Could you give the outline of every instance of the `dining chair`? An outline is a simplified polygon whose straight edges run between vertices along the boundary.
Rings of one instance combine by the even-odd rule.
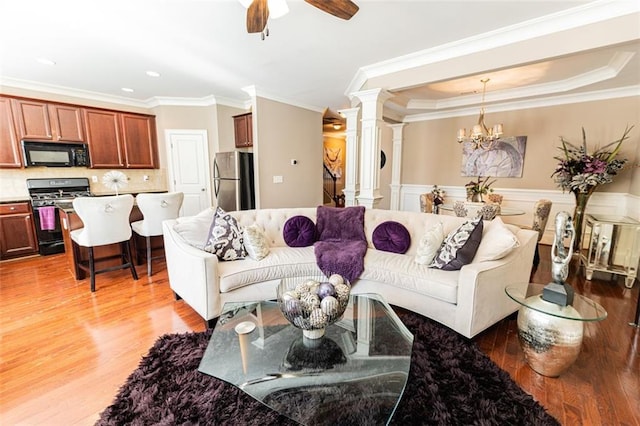
[[[89,272],[90,278],[91,292],[95,292],[95,276],[99,273],[128,268],[134,280],[139,279],[133,262],[129,242],[132,235],[129,218],[133,205],[134,197],[128,193],[124,195],[97,197],[79,197],[74,199],[72,203],[75,213],[77,213],[83,224],[82,228],[71,231],[70,235],[79,268]],[[94,247],[105,245],[120,244],[120,253],[114,256],[107,257],[99,260],[120,258],[121,264],[97,270],[94,254]],[[81,260],[79,246],[88,248],[88,261]]]
[[[151,237],[163,235],[162,224],[163,221],[177,218],[185,195],[181,192],[172,192],[170,193],[141,193],[136,196],[136,204],[140,210],[143,216],[143,220],[138,221],[131,223],[131,227],[135,233],[145,238],[147,269],[148,276],[152,276],[152,260],[161,259],[163,256],[152,257],[152,250]],[[137,255],[138,251],[137,241],[135,245]]]
[[[431,193],[422,193],[424,194],[420,194],[420,206],[421,212],[426,213],[433,213],[434,199],[434,195]]]
[[[491,220],[495,218],[495,216],[499,214],[500,210],[500,204],[484,203],[472,203],[470,204],[464,201],[458,200],[454,202],[453,209],[455,215],[459,217],[465,217],[474,218],[481,216],[483,220]]]
[[[533,213],[533,223],[531,229],[539,233],[538,234],[536,248],[534,254],[534,259],[533,263],[536,267],[539,263],[539,252],[538,245],[542,238],[544,234],[550,213],[552,205],[552,201],[547,199],[540,199],[535,203]]]

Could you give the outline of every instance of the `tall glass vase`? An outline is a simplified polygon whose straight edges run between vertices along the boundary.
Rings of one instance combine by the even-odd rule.
[[[576,200],[573,217],[573,223],[575,231],[575,237],[573,247],[574,254],[579,254],[581,249],[583,230],[583,224],[585,215],[586,207],[590,197],[595,190],[595,185],[586,192],[573,191]]]

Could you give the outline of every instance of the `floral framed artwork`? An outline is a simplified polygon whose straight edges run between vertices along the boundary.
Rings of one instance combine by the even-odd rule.
[[[514,177],[512,178],[522,177],[523,167],[527,136],[516,136],[498,139],[491,149],[473,149],[471,145],[464,144],[463,149],[461,175],[468,176]]]

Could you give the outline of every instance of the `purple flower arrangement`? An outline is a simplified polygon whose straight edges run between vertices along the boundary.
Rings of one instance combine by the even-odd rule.
[[[633,126],[626,128],[621,138],[595,151],[591,154],[587,153],[586,131],[582,127],[583,141],[582,145],[577,146],[561,138],[563,156],[555,157],[559,163],[552,175],[557,185],[566,190],[573,192],[587,193],[598,185],[612,182],[614,177],[624,166],[628,159],[616,159],[622,143],[627,138]]]

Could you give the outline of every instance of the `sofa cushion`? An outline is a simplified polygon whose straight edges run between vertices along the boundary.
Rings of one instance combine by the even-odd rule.
[[[483,222],[481,218],[476,218],[463,224],[455,230],[448,234],[430,266],[447,271],[458,270],[463,266],[472,262],[482,238],[483,226]]]
[[[304,247],[311,246],[316,240],[316,226],[310,218],[301,215],[297,215],[290,218],[285,222],[283,230],[283,236],[284,240],[289,247]]]
[[[372,235],[372,240],[375,248],[379,250],[395,253],[404,254],[408,249],[411,243],[411,237],[406,227],[403,225],[395,221],[387,221],[378,225],[375,229]]]
[[[482,240],[474,257],[473,262],[478,262],[498,260],[504,257],[519,246],[519,240],[509,228],[504,224],[499,216],[488,223],[484,230]]]
[[[322,206],[317,206],[317,223],[318,241],[339,240],[352,240],[365,241],[364,223],[365,209],[363,206],[357,206],[341,208]]]
[[[235,260],[242,259],[247,255],[243,243],[242,233],[237,223],[236,219],[219,207],[218,207],[212,222],[207,242],[204,249],[207,251],[217,255],[220,260]]]
[[[269,254],[269,245],[266,237],[262,229],[258,225],[254,224],[243,228],[243,242],[249,258],[256,260],[261,260]]]
[[[360,278],[364,280],[370,280],[388,284],[393,287],[407,290],[451,303],[457,303],[458,282],[460,271],[445,271],[440,269],[430,268],[426,265],[417,264],[412,256],[369,249],[365,257],[365,268]],[[353,284],[355,289],[358,285],[358,280]]]
[[[444,234],[442,222],[438,222],[427,230],[424,235],[420,238],[419,243],[414,260],[416,263],[424,265],[429,265],[432,261],[440,248],[444,240]]]
[[[247,258],[240,262],[219,262],[217,272],[219,276],[220,292],[225,293],[249,285],[287,277],[310,276],[316,276],[321,273],[316,264],[313,246],[293,249],[288,247],[271,247],[269,255],[259,261]],[[275,286],[273,292],[273,298],[277,297]]]

